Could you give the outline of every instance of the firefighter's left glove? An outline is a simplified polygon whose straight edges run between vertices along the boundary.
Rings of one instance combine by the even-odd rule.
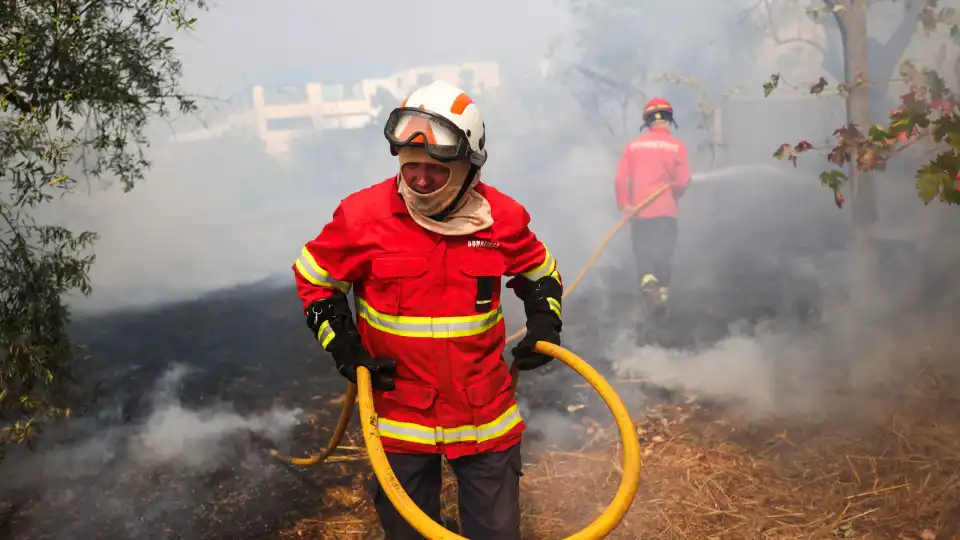
[[[392,359],[381,357],[372,357],[362,344],[350,310],[346,295],[338,293],[332,297],[311,303],[307,309],[307,325],[324,348],[332,354],[338,373],[353,383],[357,383],[357,367],[364,366],[370,371],[372,386],[379,390],[393,390],[395,386],[394,376],[396,364]]]
[[[562,316],[561,301],[563,290],[562,284],[552,276],[546,276],[534,282],[519,276],[510,280],[507,284],[523,302],[527,321],[525,335],[511,351],[519,369],[523,371],[539,368],[554,359],[548,355],[536,352],[534,348],[538,341],[543,341],[558,345],[561,345]]]

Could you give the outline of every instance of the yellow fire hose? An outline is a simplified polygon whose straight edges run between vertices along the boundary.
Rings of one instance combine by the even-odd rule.
[[[535,351],[555,357],[577,371],[598,392],[612,412],[620,432],[623,444],[624,460],[620,483],[611,503],[601,515],[584,529],[571,536],[566,540],[592,540],[606,537],[620,522],[632,503],[638,489],[642,465],[640,444],[628,410],[613,388],[584,360],[562,347],[539,340],[535,347]],[[462,536],[458,535],[439,524],[422,511],[403,489],[391,468],[379,437],[377,426],[378,418],[374,409],[370,373],[366,368],[359,368],[357,376],[362,430],[372,467],[387,497],[398,511],[421,535],[430,540],[467,540]]]
[[[536,350],[562,361],[579,373],[596,389],[613,413],[624,444],[624,467],[620,485],[611,504],[600,517],[583,530],[568,538],[581,540],[603,538],[619,523],[631,504],[637,489],[641,467],[640,449],[628,411],[611,386],[585,361],[564,348],[541,341],[536,344]],[[366,387],[360,395],[361,425],[369,457],[375,472],[389,499],[403,516],[422,534],[431,540],[463,539],[435,522],[422,512],[403,490],[389,466],[376,427],[376,413],[373,406],[369,372],[364,368],[358,368],[358,384]],[[324,452],[306,458],[280,455],[276,450],[269,451],[272,455],[298,466],[308,466],[321,463],[335,451],[347,429],[351,419],[353,406],[358,396],[358,385],[349,382],[337,426]],[[564,299],[573,291],[618,231],[640,210],[644,208],[672,185],[668,184],[658,189],[628,212],[624,212],[621,218],[610,231],[564,293]],[[511,368],[513,390],[517,386],[519,374],[515,363]],[[527,331],[523,328],[505,340],[510,343],[520,339]]]

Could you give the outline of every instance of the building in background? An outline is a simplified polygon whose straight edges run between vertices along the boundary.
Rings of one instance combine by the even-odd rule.
[[[408,69],[382,77],[332,83],[309,82],[294,84],[265,85],[259,84],[252,87],[249,99],[241,99],[242,105],[216,125],[192,132],[176,135],[173,140],[186,142],[218,137],[233,129],[241,128],[252,129],[263,143],[265,151],[272,155],[282,155],[290,150],[291,143],[299,137],[320,131],[361,129],[376,121],[385,107],[391,109],[416,87],[438,80],[445,80],[475,95],[479,95],[500,85],[500,69],[496,62],[476,62],[470,63],[427,66]]]

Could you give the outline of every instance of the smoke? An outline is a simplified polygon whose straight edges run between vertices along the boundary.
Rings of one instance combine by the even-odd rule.
[[[921,219],[910,227],[898,226],[899,237],[876,239],[871,252],[860,252],[851,244],[832,249],[813,243],[820,253],[789,257],[789,253],[749,257],[749,250],[708,251],[693,239],[677,258],[678,282],[673,285],[671,318],[663,323],[668,339],[637,342],[637,328],[622,324],[609,344],[598,344],[598,357],[609,359],[611,373],[620,378],[644,379],[648,385],[692,394],[734,409],[738,418],[759,419],[774,416],[848,422],[859,424],[881,421],[899,393],[895,386],[910,383],[930,360],[929,343],[941,342],[953,332],[943,323],[956,315],[955,305],[960,296],[958,287],[939,281],[958,260],[958,250],[922,234],[931,221]],[[702,321],[716,315],[713,334],[697,340]],[[753,234],[741,240],[757,248],[767,249]],[[900,205],[905,194],[891,196],[890,205]],[[638,325],[646,330],[654,324],[646,320]],[[941,356],[935,369],[948,367]],[[956,221],[949,219],[931,219],[942,224]],[[793,230],[794,235],[805,234],[802,228]]]
[[[262,413],[246,416],[236,413],[226,402],[195,409],[185,407],[179,396],[181,385],[192,369],[176,364],[160,375],[147,399],[149,409],[143,418],[128,423],[123,420],[132,414],[118,403],[71,421],[62,431],[45,433],[41,448],[37,453],[12,452],[0,466],[3,481],[0,496],[30,510],[21,513],[29,518],[18,528],[54,538],[89,537],[109,529],[124,537],[156,537],[158,531],[191,530],[199,506],[215,504],[218,488],[237,483],[254,492],[276,485],[280,479],[275,466],[265,458],[259,441],[267,440],[277,447],[288,440],[302,410],[274,407]],[[233,501],[242,507],[249,501]]]
[[[735,336],[723,339],[714,346],[702,351],[671,350],[652,346],[634,347],[629,335],[625,335],[613,345],[612,356],[616,359],[613,365],[616,376],[627,378],[647,378],[655,385],[672,390],[685,390],[695,393],[706,393],[709,397],[741,400],[753,410],[770,410],[776,402],[771,381],[773,376],[772,353],[776,348],[776,337],[752,338],[748,336]]]
[[[556,64],[586,67],[648,97],[658,94],[671,100],[680,115],[678,135],[690,149],[695,177],[680,206],[680,233],[671,288],[671,317],[660,339],[637,344],[638,283],[627,230],[621,231],[564,304],[564,343],[612,379],[644,379],[647,386],[687,392],[734,409],[733,415],[755,419],[772,415],[865,422],[881,419],[898,395],[889,388],[910,380],[930,358],[928,344],[952,335],[942,322],[954,319],[960,290],[948,277],[960,258],[960,251],[943,236],[959,223],[956,209],[918,203],[912,178],[917,166],[931,154],[904,152],[877,175],[879,217],[867,249],[853,238],[851,206],[835,209],[830,191],[819,187],[816,175],[829,167],[820,151],[801,156],[797,167],[770,157],[779,144],[808,140],[819,146],[845,121],[843,101],[833,96],[810,97],[804,89],[837,64],[836,27],[807,18],[802,2],[783,2],[770,16],[752,2],[722,4],[701,2],[672,18],[674,7],[654,2],[635,7],[607,1],[577,15],[577,39],[567,39]],[[552,197],[521,199],[530,209],[535,229],[556,254],[568,285],[619,217],[613,209],[613,175],[622,145],[637,133],[636,102],[622,109],[623,88],[556,66],[560,78],[576,92],[571,108],[581,113],[554,120],[549,133],[578,133],[577,143],[569,147],[551,137],[546,140],[555,147],[542,171],[549,180],[536,186]],[[589,408],[566,413],[564,406],[577,401],[570,391],[562,396],[563,406],[552,408],[530,394],[550,394],[583,382],[564,367],[553,367],[526,377],[539,379],[527,386],[521,381],[527,423],[546,444],[567,445],[585,410],[600,420],[608,415],[594,398]],[[932,37],[918,34],[904,53],[907,57],[935,61],[939,70],[951,64]],[[875,12],[870,32],[882,42],[896,29],[901,9],[892,4]],[[801,88],[799,92],[785,84],[766,99],[760,87],[772,72]],[[871,63],[896,65],[892,45],[883,50],[871,47]],[[719,119],[703,119],[696,105],[701,93],[720,113]],[[655,74],[681,73],[697,83],[657,82]],[[700,145],[713,137],[723,143],[711,152]],[[902,91],[894,84],[888,90],[892,99]],[[524,193],[520,184],[507,193]]]
[[[842,101],[835,96],[811,97],[804,92],[834,60],[833,49],[803,44],[825,40],[836,31],[805,16],[806,1],[786,2],[772,16],[749,9],[766,3],[697,1],[690,4],[599,2],[560,25],[555,9],[537,31],[557,37],[551,47],[498,38],[494,50],[453,53],[444,48],[444,61],[496,60],[502,67],[501,85],[478,96],[486,120],[490,158],[482,179],[526,205],[534,232],[549,246],[569,284],[619,217],[613,201],[613,176],[622,146],[638,132],[637,102],[622,108],[617,90],[574,69],[584,66],[636,91],[631,100],[658,95],[671,99],[693,162],[695,180],[681,203],[680,233],[671,295],[675,314],[668,343],[635,346],[636,280],[628,230],[620,231],[565,305],[564,343],[611,377],[647,378],[654,385],[696,393],[739,406],[749,415],[824,413],[876,382],[894,380],[909,368],[914,351],[897,343],[913,341],[958,295],[947,275],[958,257],[943,231],[957,225],[951,209],[923,208],[914,197],[910,176],[923,156],[901,155],[876,179],[881,186],[877,260],[852,252],[849,207],[838,211],[816,177],[826,164],[819,153],[802,156],[797,169],[770,156],[779,144],[806,139],[818,145],[844,121]],[[239,128],[219,138],[172,144],[160,139],[151,154],[157,163],[147,182],[128,195],[114,190],[64,202],[51,213],[73,225],[100,231],[93,297],[75,304],[88,309],[148,306],[276,276],[290,284],[290,265],[303,243],[318,234],[341,198],[396,172],[377,125],[367,130],[322,132],[301,140],[282,162],[264,154],[261,140]],[[544,433],[547,442],[567,447],[584,414],[600,414],[581,396],[580,379],[561,366],[525,375],[521,392],[527,425]],[[128,429],[86,441],[93,448],[124,448],[120,454],[165,461],[162,441],[191,446],[199,460],[221,439],[132,436]],[[386,75],[375,57],[397,53],[386,63],[400,69],[439,62],[431,53],[386,47],[368,34],[346,53],[361,69],[345,79]],[[283,40],[249,40],[248,28],[233,39],[284,65],[307,65],[314,60],[313,32],[297,46]],[[158,406],[166,412],[149,429],[176,429],[186,422],[231,433],[251,428],[234,416],[233,423],[211,424],[222,412]],[[207,70],[207,79],[273,83],[240,53],[223,63],[234,67],[232,78]],[[785,86],[766,99],[760,87],[776,71],[801,91]],[[518,303],[506,302],[509,331],[524,322]],[[363,25],[403,26],[401,20],[366,14]],[[341,32],[356,32],[347,17],[329,18]],[[446,39],[434,33],[435,41],[463,44],[456,24]],[[719,111],[719,119],[701,116],[700,99]],[[923,58],[924,41],[917,39],[909,54]],[[657,79],[663,74],[684,75],[694,82]],[[543,6],[530,6],[524,17],[540,18]],[[188,72],[202,69],[184,58]],[[186,453],[173,462],[185,466]]]

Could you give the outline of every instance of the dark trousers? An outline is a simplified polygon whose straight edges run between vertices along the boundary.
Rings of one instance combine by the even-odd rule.
[[[676,218],[670,217],[655,217],[644,219],[635,219],[631,221],[631,232],[633,249],[637,263],[640,279],[647,274],[655,275],[661,286],[668,286],[670,281],[672,261],[678,236],[678,223]]]
[[[458,482],[459,494],[458,501],[461,525],[461,535],[472,540],[520,540],[519,480],[522,475],[520,443],[504,451],[472,455],[449,460]],[[401,485],[411,498],[426,514],[439,523],[441,519],[441,454],[407,454],[387,453],[388,460]],[[388,540],[422,540],[422,536],[406,522],[393,506],[374,476],[374,504]]]

